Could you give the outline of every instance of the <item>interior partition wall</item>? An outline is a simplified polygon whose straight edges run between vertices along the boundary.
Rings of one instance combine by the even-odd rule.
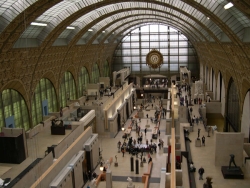
[[[116,49],[113,58],[113,71],[118,71],[125,67],[131,67],[131,76],[136,75],[141,75],[141,77],[151,74],[160,74],[169,77],[179,73],[179,66],[186,66],[190,70],[193,76],[199,77],[199,65],[197,56],[196,51],[193,46],[190,42],[188,38],[179,31],[175,29],[165,25],[161,25],[145,25],[137,28],[126,35]],[[146,55],[153,49],[159,50],[163,57],[163,63],[160,68],[155,69],[151,69],[146,63]]]
[[[0,127],[6,127],[6,124],[8,120],[12,126],[18,128],[23,128],[27,131],[30,127],[28,111],[26,103],[21,94],[15,90],[11,89],[7,89],[0,93]]]

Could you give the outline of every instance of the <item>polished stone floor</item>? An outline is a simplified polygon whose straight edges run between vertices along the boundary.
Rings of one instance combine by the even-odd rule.
[[[191,132],[189,137],[192,141],[190,144],[192,159],[196,168],[200,168],[202,166],[205,170],[204,176],[203,180],[199,180],[199,176],[197,172],[194,173],[195,177],[196,187],[199,188],[203,187],[203,183],[205,182],[205,178],[208,176],[212,177],[213,188],[233,188],[237,187],[242,188],[250,188],[250,174],[244,174],[246,179],[224,179],[221,172],[221,168],[214,165],[215,145],[215,138],[213,134],[209,137],[207,137],[207,133],[204,128],[203,124],[199,124],[194,126],[194,132]],[[120,177],[124,180],[122,181],[117,181],[116,177],[113,181],[113,188],[123,188],[127,187],[128,183],[126,180],[127,176],[136,179],[136,177],[141,177],[143,172],[145,172],[148,164],[144,163],[144,167],[139,167],[139,174],[135,174],[135,172],[131,172],[130,167],[130,156],[127,152],[122,158],[122,154],[117,152],[117,142],[122,140],[123,131],[120,131],[115,138],[101,138],[101,142],[100,146],[103,150],[102,154],[105,161],[111,157],[117,156],[119,165],[120,166],[116,167],[112,164],[110,168],[113,176]],[[161,168],[165,168],[167,155],[162,149],[157,149],[157,153],[152,155],[153,161],[153,168],[151,177],[159,181]],[[139,125],[141,126],[141,130],[144,130],[146,124],[150,124],[149,130],[145,138],[144,131],[143,143],[145,143],[145,139],[151,139],[151,135],[150,131],[154,125],[144,117]],[[201,130],[199,135],[206,137],[206,142],[205,146],[201,147],[195,147],[195,142],[194,142],[197,137],[199,127]],[[166,120],[162,118],[160,127],[161,133],[160,138],[164,140],[165,143],[167,143],[167,135],[165,135],[165,129],[164,124]],[[183,187],[185,188],[189,187],[187,168],[184,168],[183,175]],[[148,188],[159,188],[160,182],[151,182]],[[193,110],[193,115],[198,116],[198,105],[192,106]],[[148,113],[150,118],[156,110],[152,109],[149,111],[145,111],[144,116]],[[144,187],[142,183],[138,183],[135,179],[135,187],[140,188]],[[97,188],[105,188],[106,186],[105,182],[101,182]],[[131,135],[133,138],[137,138],[135,131],[132,131]],[[96,170],[96,174],[100,174],[99,166]],[[126,124],[129,124],[131,120],[127,120]],[[242,166],[243,173],[245,171],[244,166]],[[154,142],[158,143],[158,140],[154,140]],[[94,187],[93,184],[89,186]],[[155,101],[156,104],[159,101]]]

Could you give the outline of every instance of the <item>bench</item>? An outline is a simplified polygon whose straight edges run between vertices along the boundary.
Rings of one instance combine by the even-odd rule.
[[[144,183],[144,188],[148,188],[149,184],[149,176],[145,175],[143,175],[142,178],[142,183]]]
[[[149,176],[150,177],[153,164],[152,160],[148,165],[148,168],[147,173],[146,171],[143,175]]]
[[[95,182],[95,186],[97,187],[100,181],[104,180],[105,182],[106,178],[106,173],[103,173],[99,174]]]

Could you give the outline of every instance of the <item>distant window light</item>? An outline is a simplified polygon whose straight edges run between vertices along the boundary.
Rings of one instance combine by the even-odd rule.
[[[88,29],[88,31],[92,32],[94,30],[92,29]]]

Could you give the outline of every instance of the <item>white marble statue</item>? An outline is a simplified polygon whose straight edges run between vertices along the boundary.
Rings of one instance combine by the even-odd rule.
[[[127,180],[129,183],[128,187],[129,186],[132,186],[133,184],[132,180],[129,176],[127,179]]]
[[[203,94],[203,85],[202,80],[198,80],[200,81],[195,81],[195,91],[194,95],[197,96],[201,94]]]

